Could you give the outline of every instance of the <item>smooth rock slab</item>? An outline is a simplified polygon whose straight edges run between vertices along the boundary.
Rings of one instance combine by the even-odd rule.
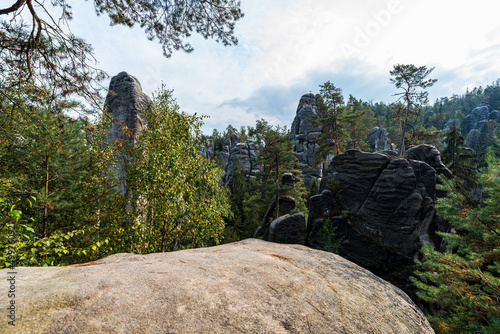
[[[401,290],[337,255],[297,245],[285,245],[249,239],[240,242],[209,248],[146,255],[116,254],[96,262],[66,267],[44,267],[16,268],[16,292],[17,318],[15,327],[7,325],[6,316],[0,323],[0,332],[7,333],[249,333],[434,333],[424,315]],[[8,269],[0,270],[1,285],[6,293]],[[2,309],[6,310],[6,294],[2,294]]]

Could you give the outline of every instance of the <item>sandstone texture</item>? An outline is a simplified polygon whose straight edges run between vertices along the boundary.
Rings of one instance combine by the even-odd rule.
[[[223,149],[220,156],[225,165],[225,172],[222,177],[222,184],[226,187],[232,187],[233,172],[237,164],[239,164],[247,176],[252,176],[261,171],[258,162],[258,150],[257,145],[254,141],[241,142],[239,137],[234,134],[230,138],[226,138],[223,144]]]
[[[389,148],[389,144],[387,135],[387,131],[385,128],[381,127],[374,127],[370,132],[368,138],[368,142],[371,148],[377,150],[388,150]]]
[[[301,165],[300,169],[305,180],[307,186],[313,179],[320,180],[323,174],[323,164],[317,164],[315,153],[318,150],[319,146],[316,142],[316,137],[321,134],[321,128],[314,126],[312,120],[317,116],[317,100],[314,94],[310,93],[302,96],[299,102],[294,120],[291,127],[291,135],[295,143],[294,148],[297,158]]]
[[[381,153],[372,153],[350,150],[333,158],[320,185],[320,193],[310,198],[307,228],[307,244],[314,247],[326,248],[320,232],[327,219],[336,227],[335,234],[342,239],[339,250],[340,254],[400,286],[406,286],[408,277],[411,273],[415,258],[419,258],[419,251],[424,242],[430,243],[439,248],[442,240],[434,232],[443,228],[435,215],[434,202],[436,195],[436,174],[452,175],[441,162],[439,152],[431,145],[420,145],[407,151],[408,158],[396,158],[388,151]]]
[[[116,254],[95,262],[65,267],[40,267],[16,268],[16,303],[18,307],[16,326],[9,326],[5,320],[0,322],[0,333],[159,333],[359,333],[433,333],[426,318],[410,299],[402,291],[364,269],[334,254],[298,245],[286,245],[249,239],[240,242],[202,249],[144,255]],[[6,283],[7,269],[0,271],[1,280]]]
[[[486,124],[491,121],[496,121],[497,128],[500,121],[500,111],[496,110],[492,110],[491,106],[486,102],[479,102],[477,107],[473,109],[463,122],[462,129],[462,133],[466,135],[466,140],[465,144],[470,147],[474,147],[478,144],[479,140],[480,134]]]
[[[135,139],[146,126],[146,120],[144,119],[143,112],[151,100],[143,91],[138,79],[126,72],[121,72],[112,78],[109,87],[109,91],[106,98],[106,112],[112,116],[113,122],[107,138],[108,142],[117,144],[118,146],[122,146],[126,143],[134,145]],[[116,165],[119,175],[125,174],[124,167],[126,157],[122,156]],[[119,185],[119,189],[124,195],[127,191],[127,185],[123,183]]]
[[[280,217],[276,219],[270,224],[269,233],[269,241],[273,242],[289,244],[305,244],[306,234],[306,226],[305,215],[302,213],[297,213],[293,214],[288,214]]]

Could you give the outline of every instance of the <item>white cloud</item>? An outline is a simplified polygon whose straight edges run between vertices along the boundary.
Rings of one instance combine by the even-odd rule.
[[[76,2],[74,6],[75,18],[70,24],[75,34],[85,38],[94,45],[99,65],[112,76],[124,70],[139,78],[145,91],[150,94],[164,82],[167,88],[172,88],[182,109],[192,113],[208,114],[212,118],[206,121],[205,131],[215,127],[222,131],[230,122],[233,126],[254,125],[256,118],[265,117],[270,123],[290,125],[295,113],[296,104],[303,93],[318,92],[318,85],[330,80],[348,94],[367,100],[392,102],[394,90],[389,83],[389,71],[395,63],[410,63],[437,67],[432,76],[440,80],[430,89],[431,101],[439,96],[464,93],[465,88],[488,84],[500,77],[500,24],[497,18],[497,2],[493,0],[480,0],[473,3],[456,0],[269,0],[241,0],[245,17],[236,24],[236,33],[240,42],[238,46],[226,48],[212,41],[197,37],[190,39],[195,50],[192,54],[177,52],[169,59],[163,58],[160,46],[155,42],[148,41],[143,31],[119,26],[109,27],[109,19],[105,16],[97,18],[93,11],[92,2]]]

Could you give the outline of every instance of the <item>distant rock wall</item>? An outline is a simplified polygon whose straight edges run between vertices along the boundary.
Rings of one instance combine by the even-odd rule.
[[[225,172],[222,177],[222,184],[226,187],[232,187],[233,172],[237,164],[241,164],[243,170],[248,177],[254,175],[260,171],[260,166],[257,161],[258,147],[254,141],[240,142],[240,138],[236,135],[233,135],[232,137],[225,140],[223,144],[223,150],[220,154],[222,160],[225,164]]]
[[[387,135],[387,131],[385,128],[381,127],[374,127],[370,132],[368,138],[368,143],[372,149],[377,150],[388,150],[389,148],[389,143]]]
[[[493,121],[497,121],[497,126],[500,121],[500,111],[496,110],[492,110],[491,106],[485,102],[479,102],[477,107],[473,109],[463,122],[462,127],[462,133],[466,135],[466,140],[465,144],[469,147],[476,147],[478,143],[480,133],[483,128],[488,122]]]

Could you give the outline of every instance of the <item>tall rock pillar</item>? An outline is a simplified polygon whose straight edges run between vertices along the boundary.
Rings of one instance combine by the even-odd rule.
[[[138,79],[130,75],[126,72],[121,72],[112,78],[110,84],[105,107],[106,113],[112,117],[113,122],[111,126],[111,130],[108,135],[108,142],[118,144],[118,145],[127,143],[133,145],[136,138],[146,126],[146,122],[143,115],[144,110],[151,99],[143,91]],[[125,162],[128,158],[123,150],[116,153],[120,155],[115,168],[118,170],[118,177],[123,177],[125,173]],[[122,181],[119,185],[119,189],[122,194],[126,194],[128,190],[126,182]]]

